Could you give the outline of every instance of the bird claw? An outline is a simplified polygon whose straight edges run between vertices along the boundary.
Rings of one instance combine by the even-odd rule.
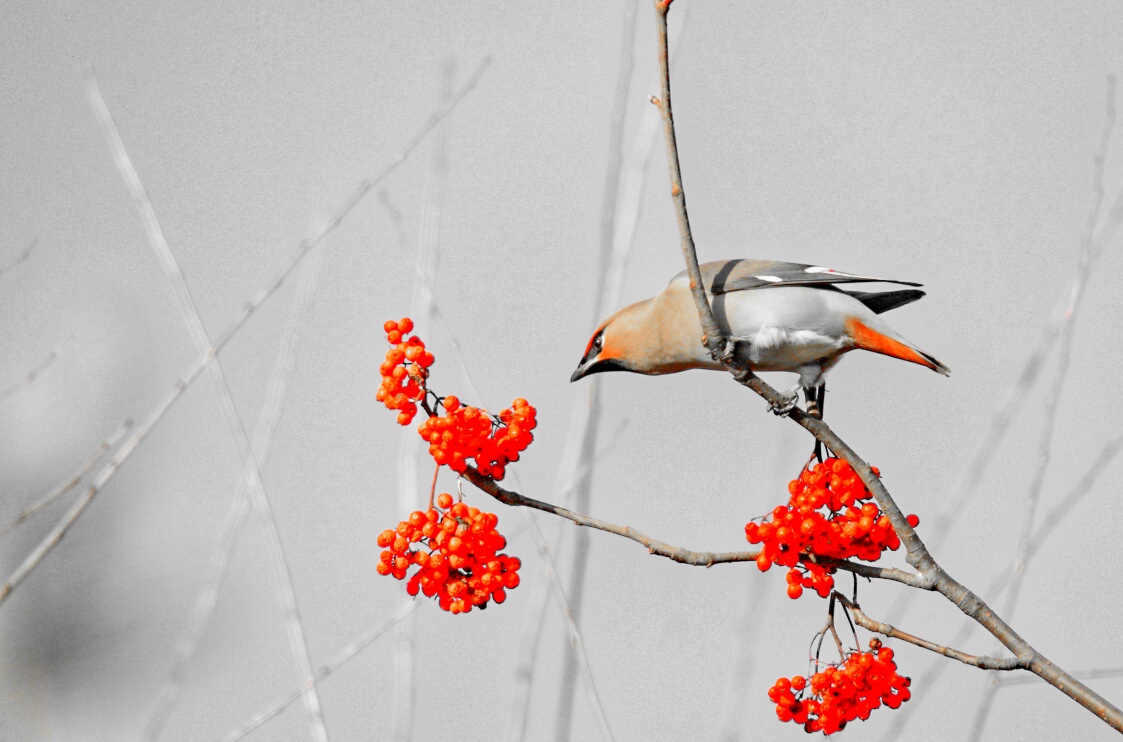
[[[737,341],[732,337],[727,338],[725,343],[719,354],[719,357],[722,362],[727,364],[733,361],[735,357]]]
[[[799,388],[798,386],[780,394],[782,398],[780,403],[771,405],[770,410],[773,414],[783,417],[788,416],[795,407],[798,400],[798,392]]]

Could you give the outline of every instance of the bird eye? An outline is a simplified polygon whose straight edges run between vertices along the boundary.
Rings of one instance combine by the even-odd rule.
[[[594,339],[592,345],[592,349],[598,352],[602,349],[603,345],[603,332],[597,335]]]

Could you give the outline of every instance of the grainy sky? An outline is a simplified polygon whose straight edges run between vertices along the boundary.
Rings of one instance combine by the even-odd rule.
[[[198,355],[85,95],[89,63],[209,332],[216,336],[312,230],[402,149],[441,102],[441,66],[451,58],[457,86],[489,55],[491,66],[447,122],[436,298],[484,405],[496,411],[522,395],[538,407],[540,425],[512,483],[531,496],[552,499],[570,419],[586,390],[567,381],[591,332],[610,127],[625,11],[614,3],[52,3],[14,1],[0,30],[0,267],[38,239],[31,257],[0,275],[0,394],[58,348],[58,358],[31,383],[0,400],[0,520],[6,521],[70,472],[127,418],[144,419]],[[1123,71],[1123,12],[1116,3],[675,3],[673,23],[688,13],[673,73],[676,117],[688,200],[701,258],[777,258],[923,282],[929,297],[888,316],[891,325],[952,367],[951,379],[881,357],[851,353],[830,376],[829,423],[882,471],[899,504],[931,527],[1072,280],[1089,207],[1109,73]],[[0,609],[0,737],[31,740],[139,739],[236,492],[241,466],[212,386],[200,379],[154,429],[61,544]],[[377,533],[399,520],[398,454],[403,431],[375,400],[384,319],[405,315],[413,297],[413,266],[376,191],[384,187],[415,247],[435,155],[431,137],[325,239],[321,274],[264,474],[316,667],[401,606],[402,585],[375,575]],[[784,598],[782,576],[739,564],[700,570],[656,559],[631,542],[593,532],[580,628],[603,709],[616,739],[797,739],[803,730],[777,722],[764,692],[776,677],[804,671],[807,644],[825,617],[822,600]],[[719,373],[692,372],[664,378],[607,375],[591,514],[693,549],[743,549],[743,522],[781,502],[810,447],[807,436]],[[524,583],[497,609],[455,618],[425,604],[415,613],[416,701],[413,738],[496,739],[507,726],[528,605],[545,566],[519,512],[495,506],[525,566]],[[250,522],[162,739],[218,739],[300,680],[286,638],[262,524]],[[1118,646],[1120,463],[1114,462],[1042,547],[1010,620],[1024,637],[1068,670],[1123,667]],[[1117,431],[1123,405],[1111,372],[1120,366],[1120,243],[1113,240],[1095,267],[1077,313],[1070,370],[1063,386],[1038,520],[1061,500]],[[934,554],[955,577],[981,592],[1014,559],[1056,359],[1054,352],[951,533]],[[394,721],[393,635],[385,636],[324,682],[320,691],[332,740],[391,739]],[[651,296],[682,268],[661,142],[651,154],[620,304]],[[963,739],[989,676],[955,664],[918,700],[846,730],[843,739],[880,740],[896,717],[911,713],[903,739]],[[983,739],[1112,739],[1106,726],[1040,682],[1001,690]],[[297,280],[273,295],[220,356],[242,419],[254,428]],[[552,740],[565,629],[553,602],[542,625],[526,738]],[[937,596],[920,595],[905,614],[890,616],[898,585],[862,585],[866,612],[933,640],[948,642],[965,620]],[[655,73],[653,10],[639,3],[623,150],[630,158]],[[0,541],[0,566],[8,574],[64,513],[62,502]],[[436,389],[466,393],[447,334],[432,329]],[[306,739],[308,727],[298,702],[251,739]],[[557,566],[567,581],[573,528],[539,517],[548,539],[562,533]],[[597,739],[594,713],[579,687],[572,738]],[[1107,150],[1106,200],[1120,187],[1121,136]],[[938,657],[900,647],[901,672],[918,677]],[[1107,697],[1123,701],[1123,678],[1093,681]],[[993,653],[995,644],[977,629],[962,648]]]

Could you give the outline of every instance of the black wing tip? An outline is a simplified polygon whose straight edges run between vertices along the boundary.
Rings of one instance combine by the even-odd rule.
[[[899,290],[880,292],[871,292],[849,291],[844,292],[857,299],[877,315],[916,301],[925,296],[926,292],[916,289]]]

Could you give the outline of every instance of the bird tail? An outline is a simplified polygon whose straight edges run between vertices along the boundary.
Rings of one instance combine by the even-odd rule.
[[[931,355],[908,344],[902,340],[891,337],[867,326],[855,317],[849,317],[846,322],[847,333],[856,347],[925,366],[942,375],[950,376],[950,369]]]
[[[874,292],[850,291],[844,292],[856,298],[877,315],[885,312],[916,301],[925,296],[925,292],[914,289]]]

